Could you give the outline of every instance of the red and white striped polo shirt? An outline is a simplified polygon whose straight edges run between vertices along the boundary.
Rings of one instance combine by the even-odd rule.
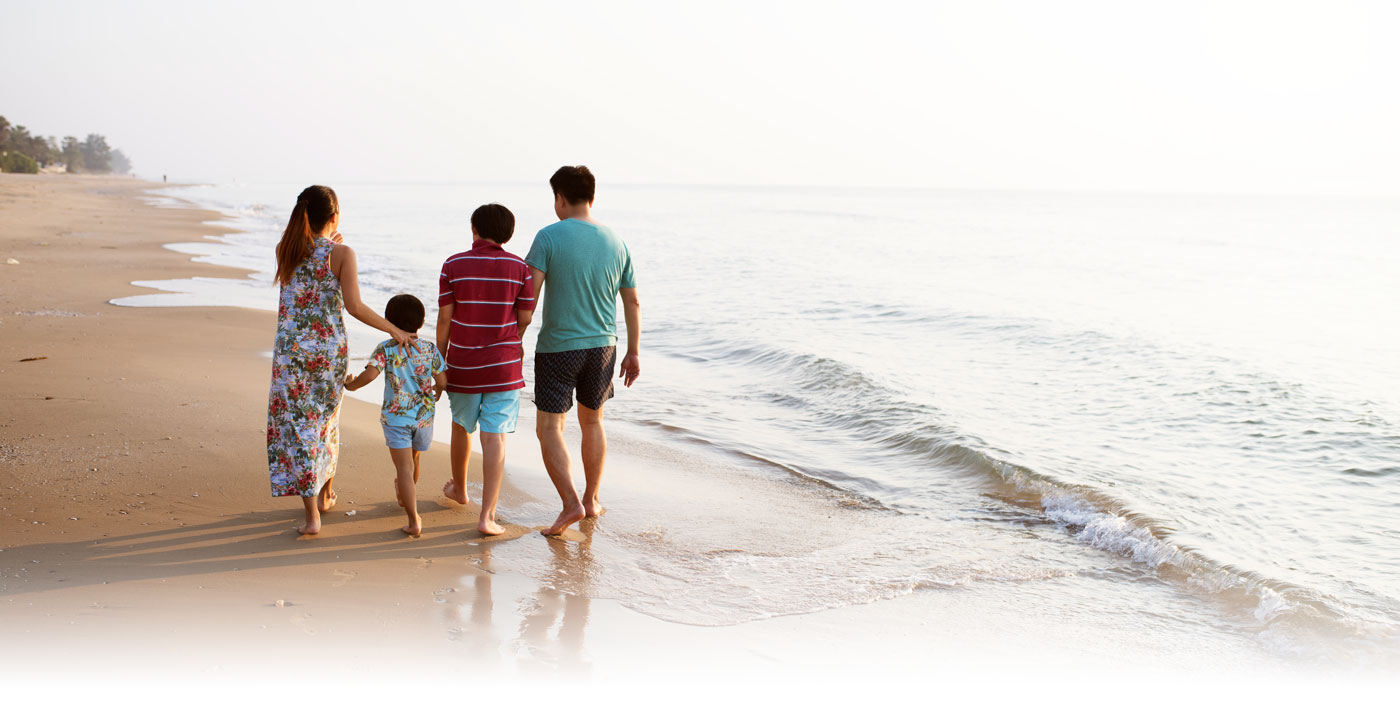
[[[448,391],[474,394],[515,390],[525,387],[522,368],[523,348],[516,320],[516,310],[535,310],[534,286],[527,266],[520,257],[504,251],[499,244],[477,239],[470,251],[455,255],[445,260],[440,279],[439,306],[454,305],[446,357],[448,369]]]

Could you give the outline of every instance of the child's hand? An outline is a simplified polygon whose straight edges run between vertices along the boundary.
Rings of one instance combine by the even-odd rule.
[[[357,377],[355,374],[349,373],[347,372],[344,378],[344,385],[348,386],[353,384]]]

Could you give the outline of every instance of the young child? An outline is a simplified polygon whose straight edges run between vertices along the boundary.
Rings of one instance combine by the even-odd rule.
[[[421,520],[417,511],[415,488],[419,473],[420,454],[431,445],[436,401],[447,385],[446,363],[433,343],[418,340],[416,333],[425,321],[425,310],[421,301],[412,295],[402,294],[390,299],[384,313],[384,318],[413,337],[409,346],[398,345],[392,339],[379,343],[365,368],[358,376],[346,374],[345,388],[352,391],[361,388],[375,379],[382,370],[386,376],[381,421],[387,445],[396,470],[395,484],[398,501],[408,515],[408,524],[401,529],[414,538],[421,534]]]
[[[528,268],[522,259],[501,249],[512,237],[515,221],[512,212],[497,203],[477,207],[471,217],[472,249],[447,258],[441,271],[437,344],[446,353],[448,365],[447,390],[452,412],[451,463],[453,476],[443,487],[444,496],[464,505],[468,502],[465,481],[471,445],[471,434],[480,425],[483,460],[483,492],[477,531],[489,536],[504,533],[494,517],[505,465],[504,436],[515,431],[524,379],[522,371],[523,349],[521,341],[535,309],[534,289]]]

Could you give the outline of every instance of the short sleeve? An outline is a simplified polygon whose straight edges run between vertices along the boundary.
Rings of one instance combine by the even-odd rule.
[[[367,364],[373,366],[381,371],[387,371],[388,367],[387,363],[386,346],[386,342],[382,342],[376,346]]]
[[[453,297],[454,292],[448,272],[448,263],[445,262],[440,277],[440,292],[438,302],[439,307],[456,301]]]
[[[623,264],[619,282],[619,289],[636,288],[637,286],[630,251],[624,243],[623,247]]]
[[[536,306],[535,288],[532,274],[527,269],[522,283],[517,292],[514,307],[517,310],[531,311],[535,310]]]
[[[440,373],[446,370],[446,363],[440,350],[439,351],[435,345],[433,345],[434,358],[433,359],[432,370],[434,374]]]
[[[544,272],[548,272],[548,256],[550,239],[543,228],[536,235],[532,243],[530,250],[525,259],[527,265]]]

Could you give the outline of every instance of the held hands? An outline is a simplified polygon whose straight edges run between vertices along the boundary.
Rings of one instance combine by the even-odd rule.
[[[625,386],[630,387],[637,380],[640,375],[640,363],[638,354],[629,354],[623,358],[620,368],[620,376],[623,380]]]

